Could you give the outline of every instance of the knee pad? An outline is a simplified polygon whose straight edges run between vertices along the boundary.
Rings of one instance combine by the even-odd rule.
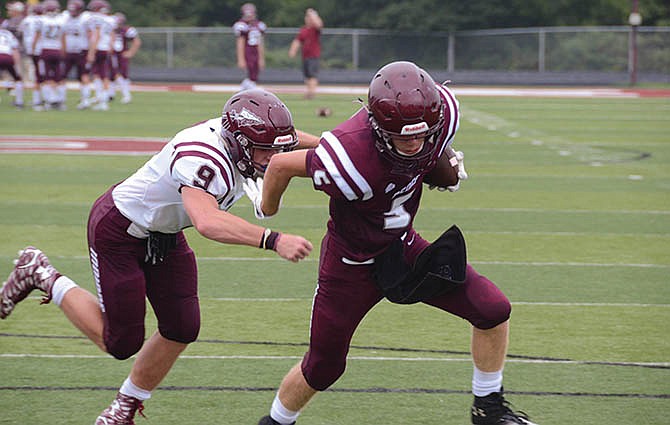
[[[168,324],[164,325],[159,325],[158,329],[161,336],[172,341],[187,344],[195,341],[199,335],[200,325],[200,321],[199,320],[189,323],[182,323],[178,326]]]
[[[483,310],[481,310],[477,319],[472,321],[472,325],[479,329],[485,330],[487,329],[491,329],[508,320],[511,314],[511,304],[507,298],[503,295],[493,302],[488,303]]]
[[[303,359],[301,366],[302,372],[305,379],[310,386],[316,390],[323,391],[335,383],[344,372],[346,367],[346,354],[344,358],[327,358],[314,353],[310,350]]]
[[[113,335],[110,333],[106,333],[105,336],[104,341],[107,352],[115,358],[119,360],[125,360],[138,352],[144,343],[144,327],[139,328],[131,328],[122,333]]]

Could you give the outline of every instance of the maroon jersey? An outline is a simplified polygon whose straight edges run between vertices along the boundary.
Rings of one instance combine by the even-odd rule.
[[[444,127],[436,141],[437,145],[427,166],[413,169],[398,168],[398,161],[392,161],[377,150],[372,129],[369,123],[368,112],[363,108],[331,132],[324,132],[318,148],[308,151],[306,162],[308,173],[312,179],[315,189],[323,191],[330,196],[330,219],[328,223],[328,233],[346,253],[347,258],[356,261],[366,261],[382,252],[391,242],[410,230],[420,202],[423,178],[434,166],[436,161],[452,141],[458,126],[458,103],[452,93],[445,87],[439,86],[441,95],[446,105]]]
[[[256,52],[263,36],[267,28],[266,24],[262,21],[256,20],[249,22],[242,20],[238,20],[232,27],[236,37],[243,37],[245,40],[245,54],[249,54],[250,51]]]
[[[321,54],[321,50],[320,39],[321,30],[316,28],[311,27],[303,26],[300,30],[296,38],[302,43],[302,57],[306,59],[307,58],[319,58]]]

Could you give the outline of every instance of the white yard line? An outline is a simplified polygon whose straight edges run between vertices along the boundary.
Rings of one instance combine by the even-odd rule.
[[[670,367],[670,362],[621,362],[593,361],[538,359],[524,359],[508,358],[505,363],[536,364],[564,364],[569,365],[610,364],[626,366],[661,367]],[[455,357],[399,357],[377,356],[348,356],[348,360],[365,361],[384,361],[407,362],[452,362],[471,363],[471,356]],[[182,355],[179,359],[204,360],[277,360],[281,361],[286,360],[299,360],[303,356],[280,356],[258,355]],[[23,353],[1,353],[0,358],[34,358],[57,359],[108,359],[113,360],[112,356],[106,355],[57,354]]]

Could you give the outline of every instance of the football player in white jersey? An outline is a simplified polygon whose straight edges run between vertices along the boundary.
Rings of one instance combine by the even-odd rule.
[[[24,249],[7,281],[0,290],[0,318],[5,319],[17,304],[36,288],[44,291],[44,302],[51,300],[60,307],[70,321],[101,349],[120,360],[136,355],[132,369],[113,402],[96,420],[96,425],[132,424],[136,413],[167,374],[183,350],[197,338],[200,326],[196,260],[182,230],[193,226],[203,237],[225,244],[236,244],[275,251],[282,258],[294,262],[304,259],[312,250],[312,244],[302,237],[270,230],[231,214],[227,210],[249,190],[248,197],[258,199],[259,194],[255,179],[262,176],[271,156],[278,152],[291,150],[297,145],[310,147],[319,141],[315,136],[295,131],[290,112],[277,96],[256,88],[233,95],[224,106],[221,117],[204,121],[181,131],[132,176],[112,187],[94,203],[88,221],[89,254],[98,297],[80,287],[53,267],[44,253],[32,246]],[[150,301],[158,322],[158,330],[145,342],[145,298]]]
[[[92,109],[105,111],[109,109],[108,102],[108,95],[110,80],[110,63],[109,58],[113,51],[113,47],[115,36],[116,19],[109,14],[111,11],[111,5],[105,0],[93,0],[88,4],[88,9],[92,12],[88,23],[91,36],[87,58],[87,66],[90,66],[95,92],[95,101],[97,102]]]
[[[0,71],[5,70],[10,74],[14,81],[14,92],[15,100],[13,105],[22,110],[23,106],[23,83],[20,68],[20,63],[19,42],[13,34],[8,30],[4,29],[0,29]]]
[[[60,13],[60,5],[57,0],[45,0],[43,3],[44,13],[38,22],[37,29],[33,43],[33,51],[40,50],[39,63],[38,61],[39,72],[44,76],[44,80],[41,86],[42,96],[45,103],[45,109],[65,109],[65,86],[61,84],[63,77],[62,69],[63,53],[63,17]]]
[[[91,85],[88,66],[86,66],[86,62],[89,45],[89,38],[87,22],[90,17],[90,12],[85,11],[85,6],[83,0],[69,0],[67,4],[67,9],[64,13],[64,43],[65,47],[64,70],[64,80],[73,67],[76,71],[78,80],[80,84],[80,101],[76,108],[80,109],[87,109],[90,105]]]
[[[33,81],[32,102],[32,106],[34,110],[43,110],[42,99],[40,89],[40,85],[43,77],[39,75],[38,68],[39,57],[40,51],[33,51],[33,44],[40,18],[43,13],[43,6],[39,3],[34,5],[29,6],[28,15],[20,22],[19,30],[24,51],[28,64],[24,68],[24,79]]]
[[[121,103],[124,104],[130,103],[132,97],[130,91],[129,66],[130,59],[135,56],[141,45],[141,39],[136,28],[128,25],[125,14],[119,12],[114,15],[117,22],[114,44],[114,52],[112,56],[111,76],[113,80],[110,84],[109,98],[112,99],[115,94],[115,86],[118,86],[122,94]]]

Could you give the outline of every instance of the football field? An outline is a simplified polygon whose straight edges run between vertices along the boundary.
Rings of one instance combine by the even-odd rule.
[[[511,338],[504,382],[508,400],[541,425],[629,424],[666,425],[670,416],[670,152],[670,97],[637,98],[497,96],[460,96],[463,119],[453,147],[464,151],[469,178],[456,193],[425,191],[415,228],[429,241],[456,223],[466,236],[469,263],[496,283],[512,301]],[[198,342],[192,343],[150,400],[137,424],[254,424],[267,413],[280,380],[306,350],[311,303],[315,285],[320,242],[328,216],[327,197],[304,180],[291,182],[279,215],[260,224],[309,238],[316,248],[307,260],[294,265],[271,253],[247,247],[225,246],[205,239],[189,228],[185,233],[198,258],[202,326]],[[10,98],[3,90],[0,99],[0,281],[10,273],[17,250],[31,244],[42,248],[59,270],[89,290],[95,291],[87,255],[85,227],[90,204],[110,186],[134,172],[150,155],[133,147],[144,141],[166,140],[183,127],[218,115],[229,93],[137,92],[128,106],[112,102],[110,112],[76,111],[73,91],[67,112],[13,111]],[[469,323],[424,305],[399,306],[383,301],[369,314],[355,334],[345,374],[331,389],[316,396],[300,418],[298,425],[469,424],[471,373]],[[119,361],[101,352],[72,326],[54,304],[40,306],[35,292],[0,324],[0,424],[90,424],[107,407],[130,370],[132,359]],[[321,95],[309,102],[297,94],[280,94],[292,111],[297,128],[317,134],[333,127],[357,110],[356,95]],[[120,138],[135,153],[80,151],[93,143],[111,144]],[[256,223],[250,202],[243,198],[230,212]],[[44,136],[55,136],[64,153],[16,153],[21,147],[43,152],[53,146]],[[147,337],[156,329],[150,307],[147,312]],[[315,109],[328,106],[334,114],[318,118]],[[8,136],[39,136],[18,143]]]

